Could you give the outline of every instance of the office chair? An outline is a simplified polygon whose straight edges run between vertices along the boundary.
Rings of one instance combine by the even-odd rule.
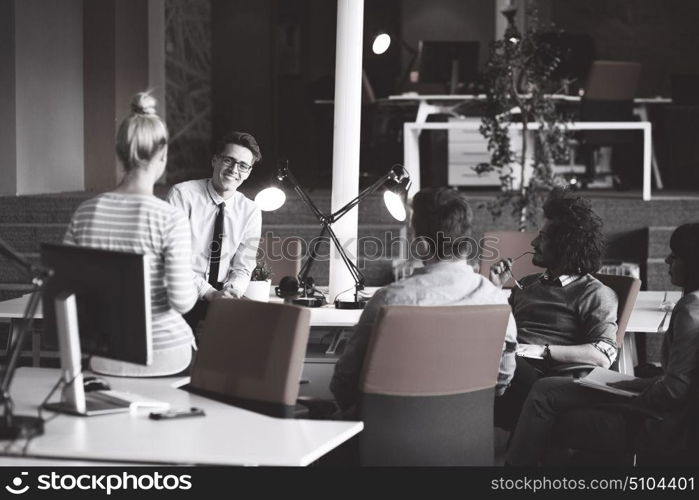
[[[537,237],[537,233],[530,232],[508,231],[500,231],[496,232],[487,232],[483,234],[483,245],[486,251],[481,253],[479,272],[482,276],[489,278],[490,274],[490,267],[497,262],[505,258],[516,258],[526,252],[533,251],[531,244],[532,240]],[[538,273],[542,273],[546,270],[537,266],[532,263],[532,255],[524,255],[513,264],[513,273],[515,278],[520,279],[528,275]],[[504,288],[511,288],[516,286],[512,278],[504,284]]]
[[[635,304],[641,284],[641,280],[629,276],[625,276],[601,274],[595,274],[593,276],[616,293],[618,300],[617,325],[618,325],[616,339],[618,350],[622,348],[626,332],[626,328]],[[571,375],[577,378],[585,375],[596,367],[592,365],[574,363],[558,366],[553,375]],[[610,369],[617,369],[620,352]]]
[[[612,122],[625,121],[633,121],[637,119],[633,113],[635,96],[641,68],[640,63],[617,61],[604,61],[598,60],[593,62],[584,89],[584,93],[580,103],[580,121]],[[587,177],[593,179],[598,174],[595,159],[595,153],[600,147],[630,143],[633,139],[633,132],[627,131],[588,131],[580,133],[581,141],[581,148],[586,155]],[[601,166],[603,171],[611,172],[611,164],[606,160]],[[612,156],[608,154],[603,157],[607,160]]]
[[[297,277],[301,269],[302,249],[301,239],[295,238],[271,238],[263,237],[260,241],[258,256],[261,256],[269,266],[272,272],[272,286],[277,286],[282,278],[286,276]]]
[[[245,300],[219,299],[211,302],[205,321],[203,332],[191,371],[191,381],[187,389],[195,393],[254,411],[277,417],[290,418],[299,415],[296,404],[310,327],[310,311],[299,306]]]
[[[433,307],[387,306],[380,310],[368,347],[361,376],[359,414],[365,428],[359,436],[359,460],[361,465],[420,466],[464,465],[493,465],[494,454],[493,427],[494,392],[510,309],[507,305]]]

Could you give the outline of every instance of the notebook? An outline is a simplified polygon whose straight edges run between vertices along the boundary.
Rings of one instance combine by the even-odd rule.
[[[622,374],[612,370],[596,367],[590,373],[585,376],[575,380],[575,382],[583,386],[598,390],[631,398],[639,395],[641,391],[632,391],[615,388],[606,384],[612,382],[616,382],[624,380],[634,380],[638,377]]]

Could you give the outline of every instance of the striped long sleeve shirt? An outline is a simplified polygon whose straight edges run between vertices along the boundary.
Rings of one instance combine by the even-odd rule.
[[[64,243],[108,250],[137,253],[149,256],[151,268],[150,273],[153,349],[155,354],[160,350],[191,345],[193,333],[181,315],[191,309],[198,297],[191,265],[191,248],[189,224],[184,214],[167,203],[151,195],[112,193],[105,193],[82,203],[74,214],[64,238]]]

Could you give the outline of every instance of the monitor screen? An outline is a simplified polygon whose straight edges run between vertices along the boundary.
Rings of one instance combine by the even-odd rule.
[[[452,71],[456,70],[457,83],[469,84],[477,81],[478,67],[479,41],[430,41],[420,40],[418,51],[418,70],[420,83],[430,83],[449,84],[452,77]]]
[[[41,263],[53,271],[53,276],[46,282],[42,298],[45,336],[48,345],[58,347],[58,339],[55,304],[56,297],[67,292],[75,295],[77,306],[79,337],[82,352],[112,359],[145,365],[150,364],[152,356],[150,290],[150,270],[147,258],[143,255],[67,245],[41,244]]]
[[[541,41],[549,46],[548,52],[551,58],[557,57],[559,61],[549,78],[557,83],[565,79],[570,82],[569,92],[576,94],[578,89],[584,86],[592,64],[596,57],[594,40],[590,35],[586,34],[563,32],[547,32],[541,34]]]

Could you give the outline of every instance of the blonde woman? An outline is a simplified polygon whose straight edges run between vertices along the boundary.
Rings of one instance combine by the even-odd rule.
[[[123,376],[161,376],[179,373],[188,367],[191,359],[192,332],[181,315],[191,309],[197,299],[191,266],[190,228],[186,216],[179,210],[154,196],[153,187],[158,178],[164,173],[167,158],[168,129],[155,111],[156,100],[147,93],[139,93],[132,99],[130,116],[123,120],[118,130],[116,151],[125,171],[125,177],[113,191],[101,194],[81,204],[74,214],[64,239],[64,243],[102,249],[137,253],[149,256],[151,268],[150,273],[153,352],[153,364],[146,366],[111,360],[95,356],[91,360],[91,369],[100,374]]]

